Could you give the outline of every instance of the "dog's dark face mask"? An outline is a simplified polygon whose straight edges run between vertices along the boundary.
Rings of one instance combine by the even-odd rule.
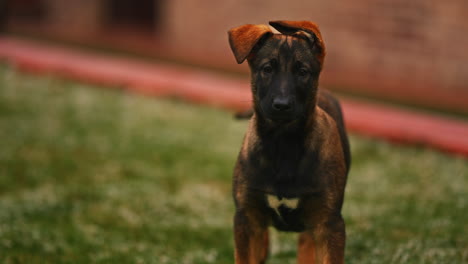
[[[310,22],[302,21],[297,22],[285,21],[277,21],[269,23],[283,34],[273,34],[269,27],[264,25],[245,25],[229,31],[230,43],[238,63],[242,63],[247,58],[251,70],[252,92],[254,103],[254,109],[257,115],[270,123],[285,124],[301,119],[306,119],[308,114],[315,105],[319,75],[321,71],[325,52],[323,43],[320,34],[316,25]]]
[[[280,123],[288,123],[297,119],[306,118],[312,104],[315,104],[315,100],[321,66],[314,53],[314,49],[309,40],[299,37],[279,34],[275,34],[268,37],[260,46],[253,56],[249,60],[249,65],[251,70],[252,90],[255,110],[258,115],[271,122]]]

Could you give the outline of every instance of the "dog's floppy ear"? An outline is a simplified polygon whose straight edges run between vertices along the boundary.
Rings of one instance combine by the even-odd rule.
[[[322,65],[325,55],[325,47],[320,31],[318,27],[315,23],[308,21],[270,21],[269,24],[281,33],[287,35],[296,35],[300,37],[306,38],[312,44],[314,48],[316,48],[318,53],[317,57]]]
[[[252,52],[257,44],[266,37],[273,34],[269,26],[265,25],[254,25],[249,24],[230,29],[228,32],[230,46],[235,56],[237,63],[241,64]]]

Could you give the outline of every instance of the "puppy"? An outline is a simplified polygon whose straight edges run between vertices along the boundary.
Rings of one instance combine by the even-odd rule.
[[[233,193],[236,209],[234,220],[235,254],[235,263],[242,264],[265,263],[268,255],[268,227],[272,226],[281,231],[300,232],[298,250],[298,263],[344,263],[345,226],[341,213],[347,176],[350,165],[350,153],[348,140],[339,103],[329,92],[318,88],[319,76],[322,69],[325,55],[325,47],[319,30],[316,24],[306,21],[271,21],[270,25],[281,33],[276,35],[268,25],[245,25],[228,30],[229,42],[238,64],[247,59],[251,73],[251,88],[253,99],[253,113],[235,166],[233,178]]]

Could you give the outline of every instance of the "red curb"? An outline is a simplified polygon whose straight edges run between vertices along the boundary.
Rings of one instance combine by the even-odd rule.
[[[380,138],[384,138],[394,142],[422,145],[430,146],[444,151],[459,154],[468,158],[468,123],[465,121],[439,116],[424,114],[413,111],[399,109],[394,107],[358,102],[347,99],[342,101],[346,119],[346,124],[349,130],[357,133]]]
[[[121,86],[127,89],[155,96],[175,96],[194,102],[235,110],[245,110],[249,108],[251,100],[248,81],[222,76],[206,71],[166,65],[142,62],[135,60],[112,57],[80,51],[68,48],[60,48],[8,37],[0,37],[0,59],[6,60],[18,65],[20,69],[37,73],[52,73],[63,77],[112,86]],[[387,139],[395,142],[424,145],[468,157],[468,122],[444,117],[425,114],[382,105],[365,103],[342,98],[347,127],[350,131],[374,137]]]

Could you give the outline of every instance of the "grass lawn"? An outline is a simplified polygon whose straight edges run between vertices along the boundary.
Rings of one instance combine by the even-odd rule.
[[[233,263],[232,215],[233,207],[230,193],[231,173],[246,125],[245,121],[234,121],[230,113],[171,100],[163,100],[46,77],[25,75],[4,64],[0,65],[0,263]],[[468,161],[427,149],[394,145],[379,141],[351,136],[353,163],[348,183],[344,211],[348,234],[346,254],[347,263],[468,263]],[[296,235],[273,232],[270,263],[295,263]]]

